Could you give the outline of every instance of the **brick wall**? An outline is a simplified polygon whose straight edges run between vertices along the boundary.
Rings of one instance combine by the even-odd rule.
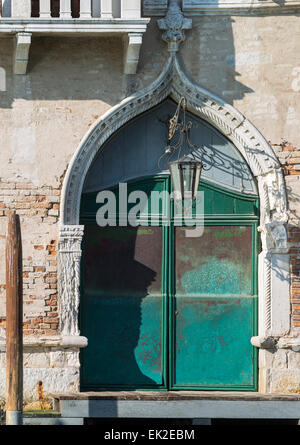
[[[291,260],[291,294],[292,316],[292,326],[297,329],[300,329],[300,256],[299,251],[300,241],[300,228],[290,227],[289,232],[289,242],[294,246],[290,248]]]
[[[45,187],[39,187],[29,183],[10,183],[0,182],[0,222],[0,231],[1,249],[4,253],[7,220],[6,216],[8,210],[15,209],[20,216],[23,246],[24,320],[24,335],[57,335],[59,320],[57,304],[57,244],[60,192],[60,188]],[[300,330],[300,224],[289,225],[289,240],[291,260],[291,292],[292,326],[294,330]],[[300,182],[300,151],[287,141],[279,144],[271,144],[281,162],[286,181],[287,183],[290,177],[294,182]],[[1,260],[2,273],[0,277],[0,329],[5,327],[5,268],[4,255]],[[296,215],[297,222],[296,210],[290,209],[291,213]],[[290,187],[292,195],[294,186]]]
[[[291,287],[291,308],[292,312],[291,319],[293,330],[300,330],[300,233],[299,216],[297,210],[297,204],[300,200],[297,196],[298,181],[300,180],[300,150],[287,141],[284,141],[280,144],[276,145],[272,145],[282,165],[288,192],[289,210],[292,217],[292,224],[289,225],[288,231],[288,235],[290,259]]]
[[[56,335],[59,321],[57,305],[57,225],[59,214],[60,188],[40,187],[26,183],[8,183],[0,182],[0,209],[1,251],[5,252],[5,244],[7,221],[6,215],[8,210],[15,209],[20,216],[23,251],[23,287],[24,309],[24,335]],[[0,327],[5,327],[5,255],[1,257],[0,299]]]

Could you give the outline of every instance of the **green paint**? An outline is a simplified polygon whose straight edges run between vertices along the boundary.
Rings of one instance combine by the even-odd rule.
[[[253,363],[251,355],[251,344],[249,340],[251,336],[251,298],[239,298],[205,299],[185,298],[177,298],[177,310],[179,314],[177,318],[176,341],[176,364],[174,376],[174,385],[188,387],[201,385],[203,387],[218,387],[222,389],[226,387],[251,385],[253,381]]]
[[[244,233],[246,229],[243,227],[237,227],[232,231],[229,229],[223,230],[225,231],[216,232],[214,235],[216,239],[229,238],[240,236]]]
[[[140,224],[138,241],[146,244],[136,259],[137,228],[125,229],[109,228],[105,230],[95,226],[95,216],[99,206],[95,202],[96,193],[83,196],[81,206],[81,223],[86,225],[83,253],[83,274],[85,281],[81,283],[82,295],[80,308],[81,320],[81,334],[88,336],[88,347],[81,351],[81,390],[128,389],[184,389],[255,390],[257,377],[256,351],[250,344],[251,336],[256,335],[257,313],[257,245],[258,199],[225,191],[209,184],[201,183],[199,189],[205,191],[205,229],[202,237],[188,242],[183,229],[175,228],[172,207],[170,226],[162,226],[162,205],[157,219],[162,236],[162,245],[155,255],[161,259],[161,285],[158,289],[146,255],[153,247],[154,227],[147,227],[148,217]],[[148,206],[150,216],[151,203],[150,194],[152,190],[169,190],[169,178],[162,176],[134,181],[128,186],[128,192],[136,189],[146,191],[149,197]],[[103,247],[105,246],[118,246],[120,256],[128,244],[132,250],[132,258],[117,268],[111,247],[103,260]],[[119,280],[122,266],[129,268],[136,284],[131,287]],[[86,262],[87,241],[91,257],[95,259],[91,264]],[[182,263],[176,277],[175,265],[179,258]],[[246,245],[249,249],[249,254],[240,247]],[[94,274],[91,281],[89,273]]]
[[[201,266],[186,272],[183,276],[180,283],[184,291],[184,295],[223,294],[249,294],[251,285],[249,278],[245,274],[244,268],[242,264],[236,264],[227,260],[219,260],[215,257],[206,258],[206,262]]]

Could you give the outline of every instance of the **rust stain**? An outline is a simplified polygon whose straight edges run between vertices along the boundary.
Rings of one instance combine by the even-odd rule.
[[[40,408],[43,410],[45,409],[45,405],[46,401],[45,402],[43,387],[43,383],[42,381],[38,381],[36,387],[37,387],[38,399],[40,404]]]

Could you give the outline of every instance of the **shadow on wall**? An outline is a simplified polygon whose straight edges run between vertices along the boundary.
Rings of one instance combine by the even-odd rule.
[[[81,351],[82,356],[81,383],[85,390],[113,385],[117,387],[129,386],[136,387],[150,387],[157,384],[160,379],[161,366],[160,322],[161,299],[157,297],[156,292],[161,286],[160,270],[161,266],[160,252],[161,242],[154,243],[153,234],[154,230],[134,227],[110,227],[100,228],[96,225],[87,225],[86,229],[83,262],[83,281],[81,303],[82,333],[89,338],[88,347]],[[157,229],[155,240],[161,234]],[[155,249],[156,256],[150,254]]]
[[[49,101],[68,100],[73,101],[100,100],[112,106],[123,100],[125,77],[123,70],[123,43],[121,37],[74,37],[70,38],[33,36],[30,51],[30,57],[26,76],[12,76],[13,41],[8,41],[0,51],[0,62],[7,72],[7,92],[0,95],[0,108],[10,107],[15,98],[38,101]],[[234,19],[229,16],[205,16],[193,17],[193,29],[186,32],[186,39],[179,54],[183,59],[186,69],[196,83],[225,99],[229,104],[241,99],[246,95],[254,91],[238,81],[239,73],[235,70],[236,58],[232,26]],[[155,79],[162,69],[166,59],[161,57],[163,52],[167,57],[167,49],[157,25],[157,19],[153,17],[144,36],[137,75],[133,78],[134,91],[144,87]],[[6,8],[10,8],[8,2]]]
[[[138,177],[155,175],[168,172],[168,157],[162,157],[167,141],[167,123],[176,111],[176,103],[168,98],[155,107],[132,120],[112,135],[99,151],[93,162],[85,179],[84,193],[102,190],[114,186],[120,182],[125,182]],[[204,165],[202,173],[202,178],[222,187],[226,187],[239,193],[257,194],[257,189],[251,173],[245,161],[232,144],[211,126],[193,114],[188,112],[187,119],[192,122],[191,142],[198,146],[203,146],[202,158]],[[199,150],[194,150],[195,156],[200,156]]]
[[[74,37],[70,38],[58,37],[43,37],[33,36],[30,48],[30,55],[26,75],[13,75],[13,39],[7,39],[1,40],[0,53],[0,64],[6,71],[6,91],[2,93],[0,89],[0,108],[11,108],[14,100],[20,98],[29,101],[57,101],[61,100],[78,101],[98,100],[112,106],[120,102],[123,98],[123,42],[121,37]]]
[[[193,17],[193,30],[187,33],[185,42],[183,44],[183,49],[179,55],[183,58],[182,63],[185,64],[186,71],[194,82],[207,89],[232,105],[235,100],[240,100],[244,98],[246,94],[255,92],[238,80],[240,73],[236,71],[236,60],[235,45],[232,26],[236,19],[230,16],[216,16],[204,15],[199,17]],[[249,64],[248,54],[241,54],[238,56],[245,59],[245,65]],[[218,2],[210,1],[209,3],[217,6]]]

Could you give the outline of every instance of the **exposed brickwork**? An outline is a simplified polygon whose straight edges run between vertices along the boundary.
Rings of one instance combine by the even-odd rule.
[[[289,142],[285,141],[279,144],[271,144],[274,150],[275,151],[280,162],[283,167],[283,171],[285,175],[300,175],[300,150]]]
[[[300,228],[294,227],[290,227],[289,232],[289,241],[292,246],[289,251],[291,260],[291,294],[292,316],[292,326],[298,330],[300,327]]]
[[[296,330],[300,329],[300,225],[296,224],[295,226],[290,226],[288,235],[290,259],[291,281],[291,303],[292,315],[291,313],[292,328]],[[295,177],[300,175],[300,150],[291,143],[284,140],[281,144],[272,144],[278,158],[282,165],[284,175],[286,176],[294,175]],[[289,211],[295,214],[295,211],[290,208]],[[291,195],[287,198],[292,199]]]
[[[6,214],[8,210],[15,209],[20,216],[23,248],[23,288],[24,310],[24,335],[56,335],[59,322],[57,303],[57,241],[56,237],[59,212],[60,188],[40,187],[27,183],[8,183],[0,182],[0,217],[1,227],[1,240],[5,243]],[[5,327],[5,282],[0,284],[0,327]]]

